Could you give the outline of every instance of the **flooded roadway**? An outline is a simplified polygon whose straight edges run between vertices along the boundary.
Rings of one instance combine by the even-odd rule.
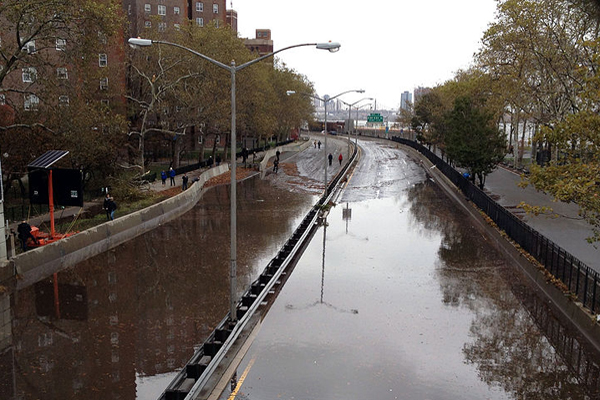
[[[598,357],[548,310],[543,299],[536,298],[515,270],[502,259],[426,175],[402,150],[361,141],[365,154],[349,185],[328,217],[328,228],[318,232],[264,321],[260,334],[239,369],[239,374],[251,365],[237,395],[241,399],[457,399],[506,398],[575,399],[598,398]],[[12,297],[13,346],[0,354],[0,399],[155,399],[191,355],[195,344],[201,343],[228,311],[229,221],[229,187],[212,189],[190,213],[137,239],[60,274],[61,318],[53,316],[53,294],[47,281],[21,291]],[[317,166],[322,153],[308,149],[296,166],[283,162],[281,174],[243,181],[238,188],[238,288],[241,292],[269,262],[314,202],[322,169]],[[308,180],[302,177],[309,170],[318,175]]]
[[[514,269],[486,240],[470,221],[405,153],[393,147],[361,142],[365,152],[363,160],[327,219],[328,225],[317,233],[263,322],[260,332],[238,369],[238,386],[231,392],[223,393],[220,399],[448,399],[600,399],[598,355],[548,309],[546,300],[537,297],[518,270]]]

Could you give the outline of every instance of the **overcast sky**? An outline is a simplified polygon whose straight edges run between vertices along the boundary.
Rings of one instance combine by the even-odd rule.
[[[281,60],[314,83],[319,96],[333,96],[346,90],[365,89],[365,95],[351,94],[341,96],[342,101],[353,102],[363,97],[376,97],[378,108],[398,108],[402,91],[412,92],[416,86],[433,86],[453,77],[455,70],[468,67],[480,45],[481,36],[494,17],[496,2],[491,0],[304,0],[227,0],[227,8],[232,8],[238,12],[238,31],[240,37],[255,38],[255,29],[271,29],[274,51],[290,45],[313,42],[336,41],[343,45],[338,53],[333,53],[308,47],[288,50],[278,54]]]

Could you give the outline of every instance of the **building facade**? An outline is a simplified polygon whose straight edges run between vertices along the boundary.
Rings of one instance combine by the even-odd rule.
[[[400,107],[403,110],[409,110],[412,105],[412,93],[408,92],[409,91],[405,91],[401,94],[401,98]]]
[[[271,38],[271,29],[256,29],[254,39],[245,39],[244,42],[246,47],[253,53],[255,53],[259,56],[265,55],[273,52],[273,42]]]

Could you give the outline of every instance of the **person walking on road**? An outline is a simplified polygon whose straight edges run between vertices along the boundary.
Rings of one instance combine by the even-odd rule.
[[[175,178],[176,174],[174,169],[172,167],[169,169],[170,185],[171,186],[175,186]]]
[[[280,161],[276,158],[273,163],[273,172],[276,173],[278,172],[279,162]]]
[[[343,158],[342,154],[340,153],[338,158],[340,166],[341,166]]]
[[[161,176],[162,186],[165,186],[166,182],[167,176],[166,172],[163,169],[161,172]]]
[[[318,141],[317,145],[318,143],[318,148],[320,151],[321,145],[321,141]]]
[[[333,165],[332,164],[333,157],[331,153],[330,152],[328,156],[329,166]]]

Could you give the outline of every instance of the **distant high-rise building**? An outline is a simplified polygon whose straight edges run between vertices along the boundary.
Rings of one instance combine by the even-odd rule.
[[[408,92],[409,91],[404,91],[401,95],[401,101],[400,108],[403,110],[409,110],[409,104],[412,104],[412,93]]]
[[[430,92],[432,88],[418,87],[414,89],[414,104],[415,104],[419,101],[422,96]]]

